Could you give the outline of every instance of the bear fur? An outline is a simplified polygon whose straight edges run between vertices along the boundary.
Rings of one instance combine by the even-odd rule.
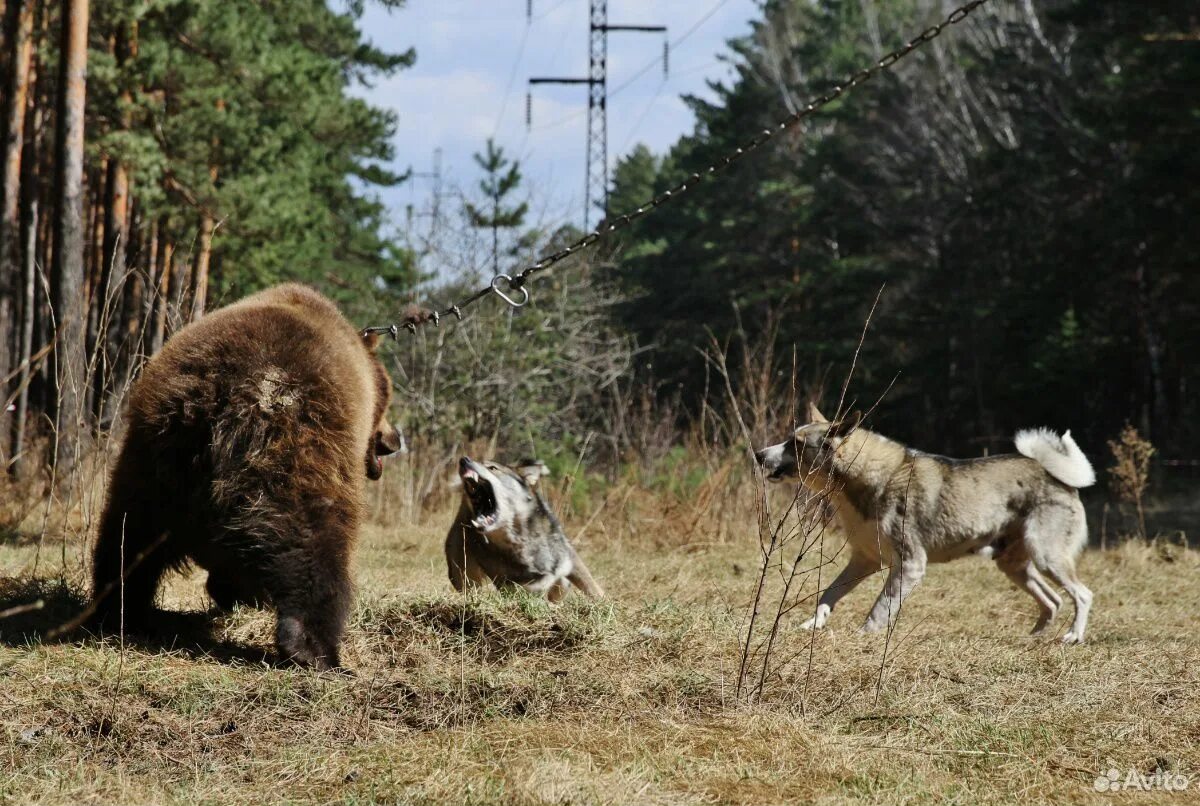
[[[320,669],[339,667],[338,647],[352,603],[351,552],[363,513],[365,481],[382,475],[381,457],[399,448],[399,436],[386,421],[391,382],[375,351],[378,339],[361,335],[328,299],[308,287],[290,284],[263,291],[208,315],[178,332],[147,365],[130,392],[125,440],[113,472],[94,556],[94,626],[148,628],[158,584],[164,572],[194,563],[208,571],[207,590],[217,606],[226,610],[239,603],[271,605],[277,613],[276,643],[282,660]]]

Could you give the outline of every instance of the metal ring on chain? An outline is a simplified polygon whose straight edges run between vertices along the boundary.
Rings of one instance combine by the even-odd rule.
[[[514,283],[514,278],[507,274],[501,273],[493,277],[490,284],[491,291],[493,292],[513,308],[519,308],[524,306],[529,301],[530,297],[528,289],[522,284]],[[507,282],[510,290],[514,289],[521,292],[522,296],[520,301],[515,300],[500,289],[499,284],[502,281]]]

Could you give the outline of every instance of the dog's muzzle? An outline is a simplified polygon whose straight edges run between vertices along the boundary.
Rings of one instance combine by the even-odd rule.
[[[475,517],[472,520],[472,525],[482,530],[490,529],[499,523],[499,504],[492,483],[479,474],[480,467],[469,458],[464,456],[459,461],[459,474],[463,484],[463,493]]]
[[[785,452],[786,443],[765,448],[755,453],[755,457],[759,465],[763,470],[768,481],[777,482],[795,474],[795,462]]]

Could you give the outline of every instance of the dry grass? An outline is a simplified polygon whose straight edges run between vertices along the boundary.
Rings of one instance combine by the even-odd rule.
[[[1092,788],[1096,775],[1111,764],[1151,772],[1158,766],[1200,776],[1200,635],[1200,553],[1171,545],[1133,545],[1085,555],[1080,572],[1098,594],[1088,644],[1073,649],[1024,635],[1034,620],[1034,604],[980,558],[932,568],[920,591],[908,603],[885,655],[884,638],[853,633],[883,580],[870,580],[842,602],[829,631],[815,636],[789,628],[783,645],[797,656],[752,708],[734,701],[739,645],[759,555],[752,522],[710,525],[690,542],[662,538],[663,520],[611,532],[599,527],[595,517],[580,547],[612,598],[598,605],[572,596],[563,607],[491,591],[464,599],[450,592],[440,548],[448,516],[418,527],[368,529],[358,554],[359,603],[344,656],[355,676],[322,675],[270,668],[271,615],[241,610],[204,633],[199,619],[180,619],[191,638],[172,648],[93,641],[22,643],[16,635],[31,624],[50,625],[77,606],[87,546],[81,538],[43,549],[38,574],[64,577],[29,581],[36,544],[13,537],[0,544],[0,608],[41,596],[47,608],[0,622],[6,644],[0,647],[0,802],[29,803],[122,802],[129,803],[720,803],[840,802],[1001,804],[1110,802]],[[174,610],[203,608],[202,574],[172,581],[165,599]],[[1137,794],[1138,802],[1186,802],[1194,795]],[[593,515],[576,513],[575,532]]]

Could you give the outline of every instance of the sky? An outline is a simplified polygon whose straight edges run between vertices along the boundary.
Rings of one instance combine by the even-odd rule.
[[[480,173],[472,158],[490,136],[511,156],[518,156],[525,179],[524,192],[532,196],[532,216],[544,226],[570,222],[582,226],[586,143],[587,101],[586,86],[534,86],[531,129],[526,127],[526,95],[529,76],[586,76],[588,67],[588,0],[533,0],[533,17],[527,21],[525,0],[410,0],[402,9],[392,12],[370,5],[360,24],[370,42],[392,52],[415,47],[416,65],[359,92],[376,105],[398,112],[393,169],[417,172],[406,184],[379,192],[398,228],[405,228],[409,206],[418,228],[431,201],[433,152],[440,148],[443,187],[474,188]],[[666,25],[671,46],[668,78],[662,77],[663,34],[611,32],[608,51],[608,137],[610,165],[640,142],[660,153],[693,128],[693,118],[680,95],[711,96],[707,81],[728,79],[731,69],[719,60],[728,39],[748,33],[750,21],[759,15],[758,0],[608,0],[609,24]],[[462,204],[445,195],[442,204]]]

